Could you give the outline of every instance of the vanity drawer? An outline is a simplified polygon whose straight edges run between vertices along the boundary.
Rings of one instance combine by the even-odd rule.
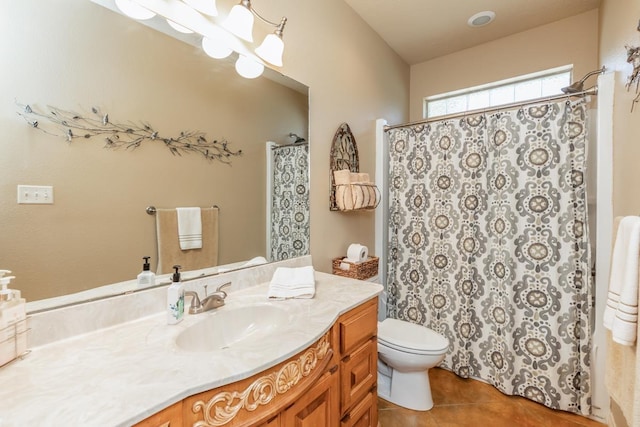
[[[376,395],[372,390],[346,415],[341,419],[341,427],[376,427],[378,422],[377,411],[377,406],[375,403]]]
[[[339,320],[340,340],[340,353],[344,355],[348,354],[357,346],[368,339],[376,335],[377,329],[377,298],[374,298],[349,313],[349,315]]]
[[[377,382],[377,341],[374,336],[350,354],[345,356],[341,362],[341,413],[343,414],[370,392]]]

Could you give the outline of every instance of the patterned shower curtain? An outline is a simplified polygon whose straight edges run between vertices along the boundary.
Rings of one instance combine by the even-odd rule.
[[[273,189],[271,197],[271,261],[277,261],[309,254],[310,237],[308,144],[302,144],[274,148],[273,159]]]
[[[484,380],[508,395],[520,395],[550,407],[583,414],[590,414],[590,364],[592,292],[591,288],[585,186],[586,129],[585,125],[586,107],[583,100],[574,102],[562,101],[390,130],[389,206],[390,211],[388,272],[389,316],[426,326],[449,338],[450,348],[441,366],[462,376]]]

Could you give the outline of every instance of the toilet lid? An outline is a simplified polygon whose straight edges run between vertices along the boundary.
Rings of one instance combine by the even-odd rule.
[[[421,351],[442,351],[447,349],[449,345],[447,338],[426,327],[400,320],[388,318],[378,324],[378,340],[394,346]]]

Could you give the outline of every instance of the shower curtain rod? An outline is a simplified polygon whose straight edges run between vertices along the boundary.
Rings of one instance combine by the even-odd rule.
[[[284,145],[276,145],[271,147],[272,150],[289,147],[294,146],[308,145],[308,142],[306,141],[304,142],[296,143],[292,143]]]
[[[578,96],[597,95],[598,90],[597,85],[583,91],[569,94],[553,95],[553,96],[538,98],[527,101],[506,104],[499,106],[451,114],[402,124],[390,125],[385,125],[383,129],[386,131],[393,129],[446,120],[475,115],[514,108],[539,103]]]

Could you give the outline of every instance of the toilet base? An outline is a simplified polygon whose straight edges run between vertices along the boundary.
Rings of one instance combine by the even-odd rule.
[[[433,402],[428,374],[428,370],[416,372],[400,372],[396,370],[392,370],[391,378],[379,372],[378,373],[378,396],[383,399],[399,406],[409,409],[419,411],[427,411],[433,408]]]

